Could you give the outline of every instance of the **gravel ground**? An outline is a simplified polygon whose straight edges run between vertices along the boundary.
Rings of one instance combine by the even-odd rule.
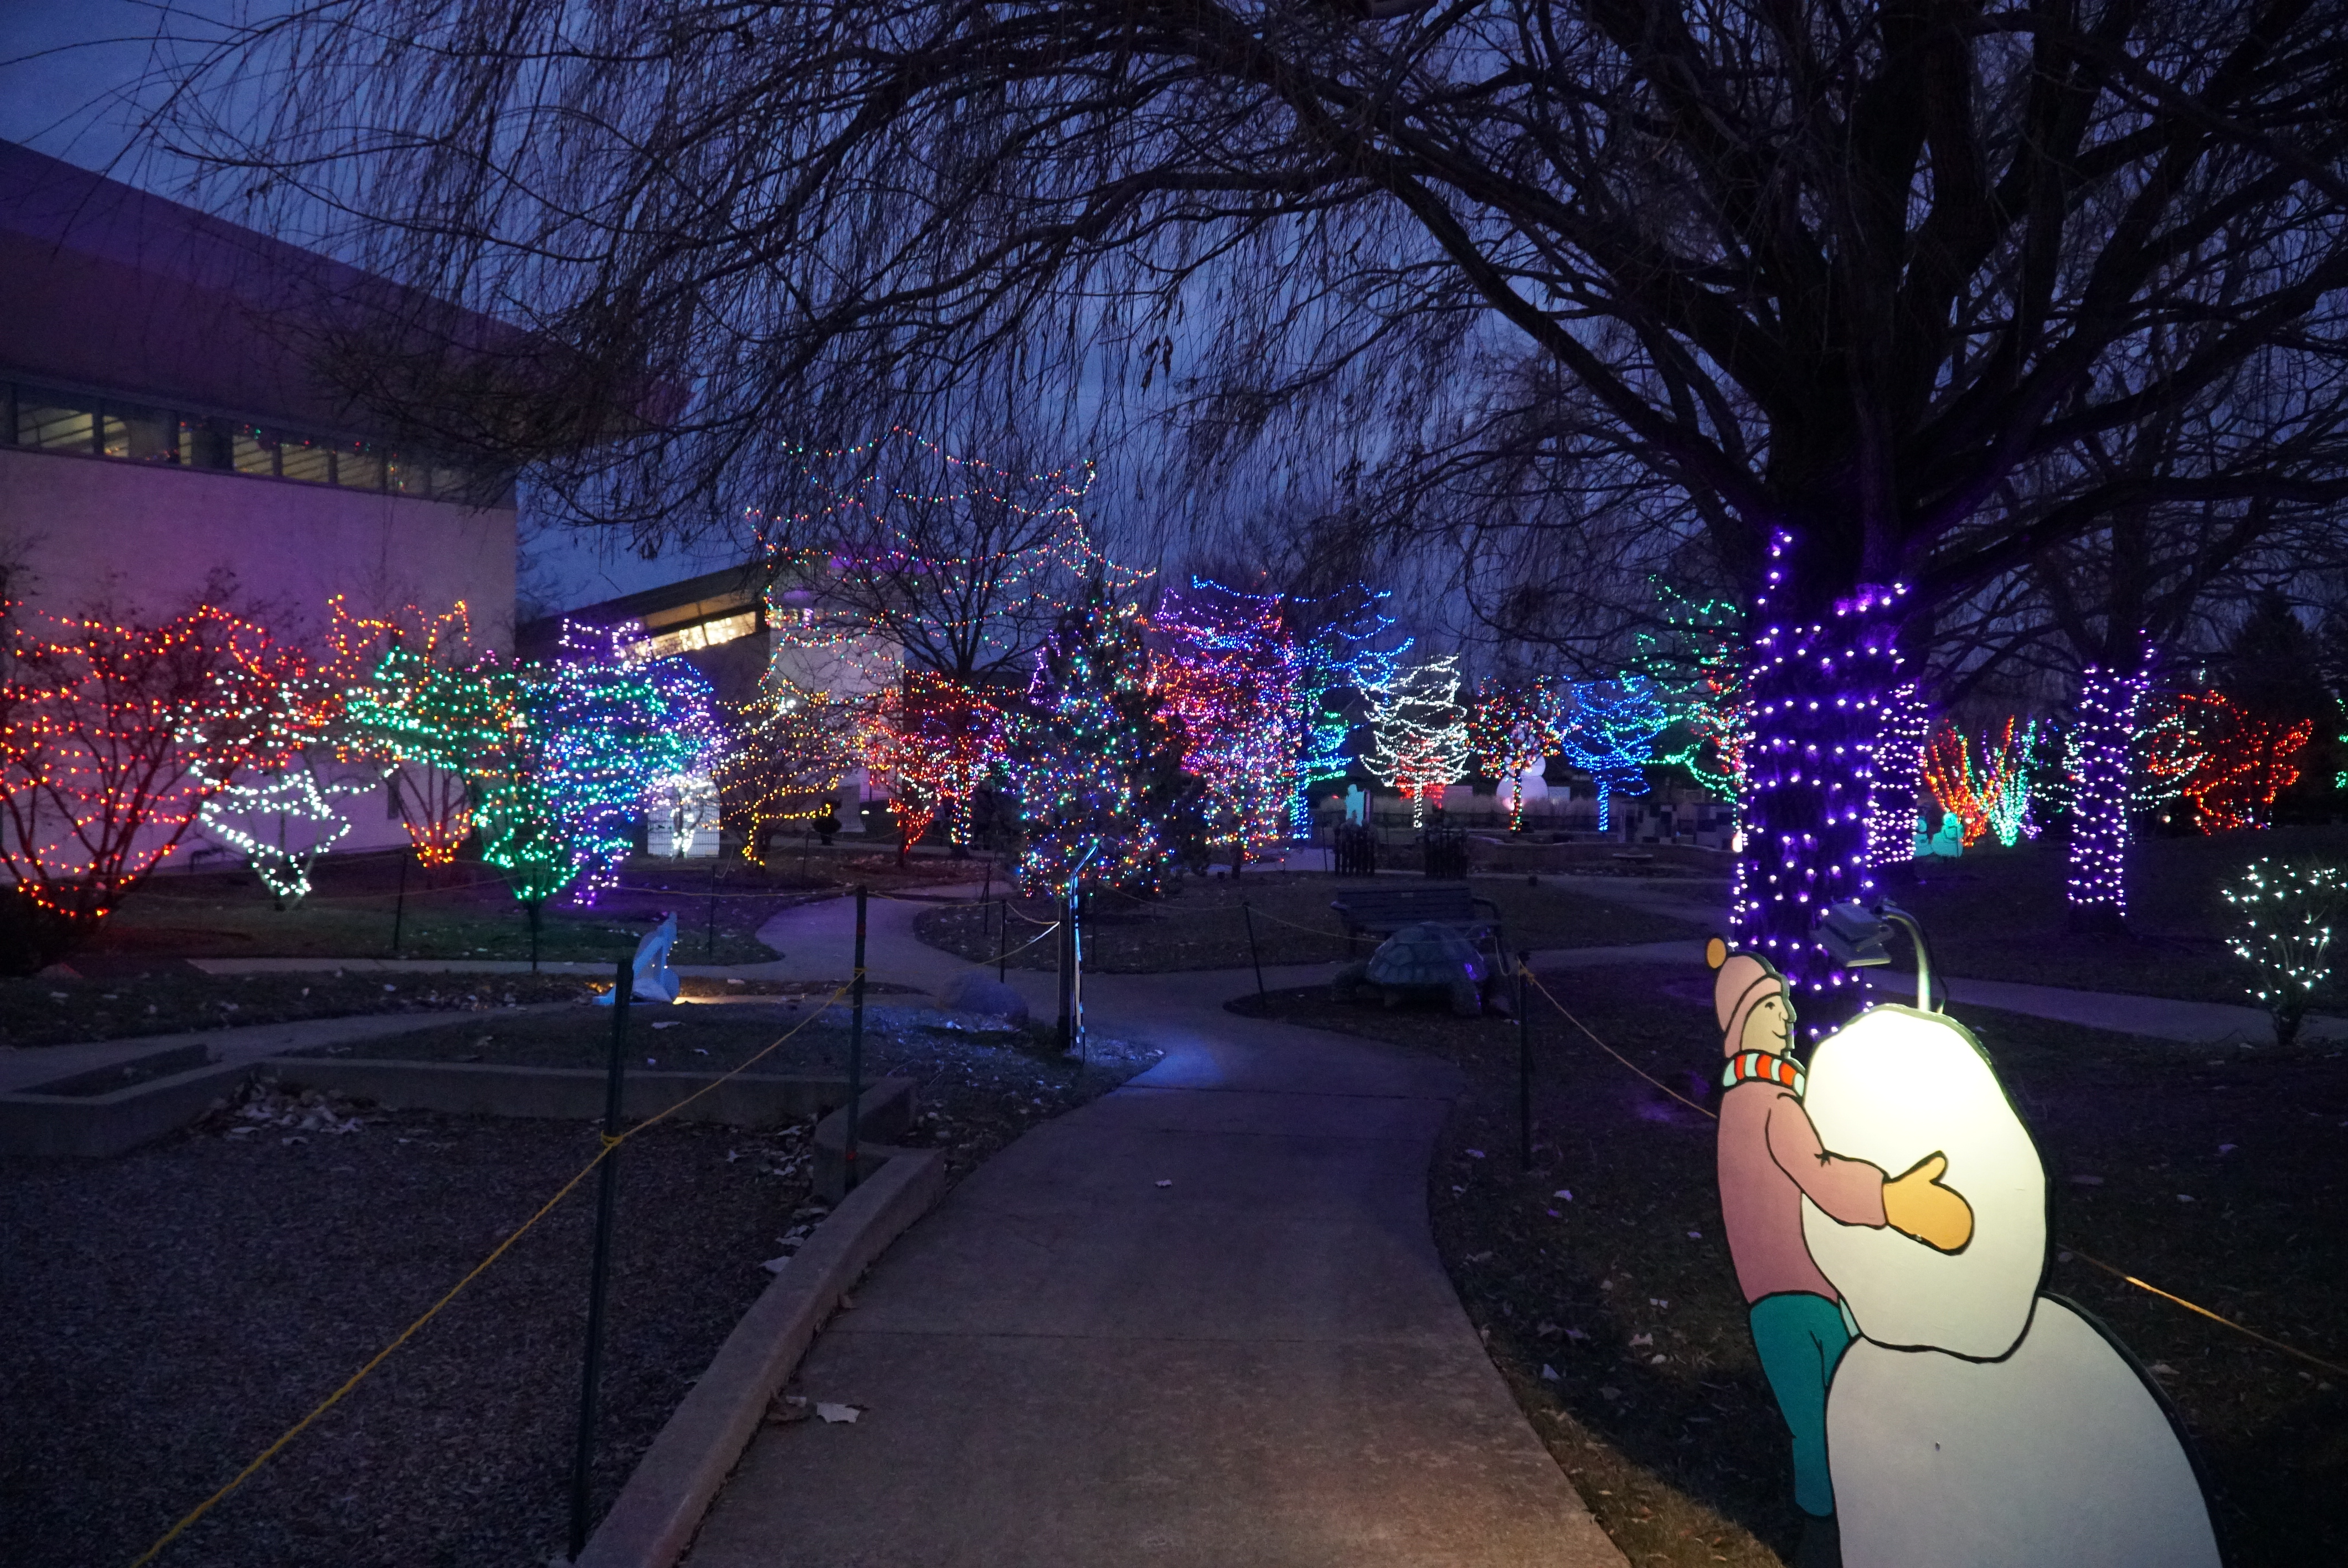
[[[105,979],[0,979],[0,1050],[50,1046],[349,1015],[430,1011],[475,1012],[582,997],[595,989],[594,981],[582,976],[477,973],[393,975],[329,972],[213,976],[181,968]]]
[[[129,1562],[419,1315],[592,1156],[595,1129],[584,1123],[474,1119],[285,1101],[264,1101],[267,1122],[232,1111],[168,1142],[102,1163],[0,1162],[0,1560],[16,1568]],[[361,1386],[160,1556],[161,1568],[544,1564],[564,1542],[593,1207],[591,1179]],[[623,1149],[594,1509],[598,1517],[710,1355],[770,1277],[758,1265],[790,1249],[821,1209],[806,1202],[805,1126],[767,1132],[683,1124],[648,1131]],[[1156,1054],[1097,1040],[1090,1066],[1065,1062],[1031,1034],[985,1037],[911,1012],[870,1020],[870,1071],[920,1075],[924,1117],[906,1142],[941,1146],[956,1178],[1037,1121],[1091,1098],[1148,1065]],[[492,1037],[520,1061],[600,1054],[608,1014],[499,1020]],[[738,1058],[800,1010],[782,999],[678,1011],[706,1049]],[[790,1071],[823,1070],[845,1033],[803,1039]],[[479,1024],[420,1035],[428,1052],[470,1043]],[[638,1034],[698,1063],[683,1030],[652,1031]]]

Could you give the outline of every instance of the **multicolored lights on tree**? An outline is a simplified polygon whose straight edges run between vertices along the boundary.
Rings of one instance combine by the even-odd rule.
[[[1946,723],[1936,732],[1923,759],[1924,779],[1943,810],[1957,817],[1962,826],[1963,847],[1970,849],[1982,838],[1993,834],[2001,845],[2010,848],[2026,834],[2036,833],[2028,819],[2031,763],[2037,741],[2034,720],[2016,730],[2018,720],[2009,717],[1997,735],[1976,743]]]
[[[1560,745],[1570,696],[1553,682],[1529,680],[1507,682],[1488,680],[1479,682],[1468,715],[1468,737],[1472,758],[1478,770],[1505,782],[1510,832],[1522,832],[1523,794],[1515,782],[1538,768]]]
[[[920,670],[908,672],[875,704],[869,730],[867,771],[893,774],[897,784],[891,800],[901,826],[901,861],[942,815],[948,822],[950,842],[961,847],[973,841],[973,808],[977,792],[1004,758],[1008,716],[990,699],[949,677]]]
[[[1645,768],[1654,762],[1653,741],[1670,725],[1671,716],[1644,677],[1633,675],[1616,682],[1585,684],[1575,688],[1573,705],[1560,731],[1559,750],[1570,764],[1591,774],[1597,795],[1599,832],[1611,832],[1611,798],[1616,794],[1634,796],[1648,793]]]
[[[372,751],[365,726],[352,726],[342,708],[346,693],[383,678],[384,656],[396,647],[412,656],[399,662],[400,680],[423,680],[435,671],[469,669],[481,656],[474,648],[468,604],[458,600],[447,613],[430,617],[412,604],[392,619],[354,615],[345,595],[331,599],[325,672],[338,711],[330,723],[339,761],[368,756],[389,769],[386,780],[391,801],[420,864],[428,869],[451,865],[472,829],[470,786],[465,773],[419,762],[401,765],[398,757]]]
[[[1414,826],[1424,827],[1427,810],[1440,811],[1447,786],[1468,776],[1470,760],[1466,719],[1458,702],[1457,655],[1445,655],[1402,668],[1385,683],[1366,690],[1374,744],[1361,761],[1375,778],[1397,791],[1411,803]]]
[[[1743,794],[1753,729],[1744,613],[1734,602],[1719,599],[1694,602],[1658,581],[1664,630],[1638,634],[1635,668],[1666,712],[1670,723],[1686,732],[1687,743],[1653,759],[1657,764],[1680,766],[1714,798],[1735,804]]]
[[[1009,772],[1020,802],[1025,840],[1015,876],[1030,893],[1064,894],[1079,871],[1113,887],[1153,889],[1170,867],[1177,847],[1169,820],[1178,804],[1179,744],[1154,676],[1138,610],[1114,603],[1104,588],[1063,619],[1062,627],[1038,653],[1024,720],[1014,735]]]
[[[34,618],[10,605],[0,655],[0,867],[42,930],[32,938],[45,952],[68,949],[185,840],[207,801],[271,755],[274,741],[265,722],[286,672],[285,654],[262,627],[208,603],[160,624],[143,625],[97,618]]]
[[[1286,841],[1308,733],[1301,688],[1303,662],[1277,597],[1242,594],[1195,578],[1188,589],[1169,591],[1148,622],[1157,642],[1150,682],[1181,742],[1184,768],[1200,781],[1201,822],[1208,848],[1230,853],[1240,866]]]
[[[2116,930],[2124,923],[2127,907],[2127,867],[2132,832],[2131,792],[2139,750],[2138,721],[2150,684],[2156,652],[2147,644],[2134,670],[2112,670],[2092,664],[2082,671],[2073,723],[2066,738],[2064,770],[2068,794],[2067,899],[2073,926],[2079,928]]]

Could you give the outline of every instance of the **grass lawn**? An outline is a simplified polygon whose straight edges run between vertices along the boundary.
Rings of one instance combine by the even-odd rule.
[[[2041,840],[2004,850],[1989,844],[1956,860],[1918,862],[1915,883],[1887,882],[1885,891],[1923,920],[1936,964],[1952,975],[2212,1001],[2244,1002],[2247,970],[2223,946],[2233,921],[2218,891],[2251,859],[2312,857],[2336,865],[2348,863],[2348,827],[2294,827],[2209,837],[2149,838],[2135,845],[2131,867],[2129,934],[2112,937],[2085,936],[2066,930],[2065,845]],[[1905,963],[1904,944],[1897,944],[1894,957]],[[2336,985],[2330,1007],[2343,1005]]]
[[[1266,964],[1326,962],[1346,957],[1340,921],[1329,906],[1353,883],[1324,875],[1287,872],[1184,880],[1171,897],[1151,902],[1115,893],[1097,898],[1086,927],[1086,968],[1109,974],[1241,968],[1251,962],[1245,904],[1252,907],[1260,958]],[[1504,939],[1511,949],[1641,943],[1698,936],[1700,926],[1519,877],[1476,877],[1473,891],[1498,905]],[[962,906],[926,911],[916,919],[916,934],[928,944],[975,961],[993,958],[1003,945],[994,906]],[[1013,899],[1010,941],[1025,943],[1056,917],[1051,901]],[[1014,967],[1049,970],[1055,964],[1055,941],[1047,938],[1011,956]],[[1364,942],[1355,956],[1365,955],[1373,943]]]
[[[376,856],[323,860],[313,894],[282,908],[250,872],[235,871],[158,875],[124,903],[87,953],[98,958],[385,957],[527,959],[531,950],[526,910],[490,867],[463,861],[428,877],[410,866],[403,899],[398,859]],[[625,955],[662,913],[677,912],[680,928],[675,962],[761,963],[776,956],[755,939],[755,932],[777,909],[834,890],[831,884],[768,875],[749,863],[731,860],[680,867],[642,860],[624,867],[622,886],[586,908],[562,897],[548,902],[541,913],[539,956],[549,960],[607,959]]]
[[[1429,1198],[1437,1245],[1501,1372],[1595,1514],[1632,1563],[1770,1564],[1790,1552],[1797,1532],[1784,1431],[1756,1361],[1719,1225],[1713,1122],[1626,1072],[1535,999],[1534,1168],[1518,1168],[1515,1023],[1332,1002],[1321,988],[1273,993],[1273,1016],[1422,1048],[1458,1063],[1469,1080],[1436,1153]],[[2348,1392],[2333,1378],[2096,1271],[2072,1247],[2336,1364],[2348,1361],[2348,1244],[2336,1219],[2348,1191],[2348,1061],[2336,1049],[2227,1054],[1960,1007],[1997,1062],[2047,1162],[2057,1255],[2045,1285],[2109,1323],[2162,1382],[2209,1467],[2221,1542],[2235,1566],[2348,1561]],[[1600,1036],[1674,1090],[1711,1105],[1718,1056],[1706,975],[1628,968],[1545,976],[1547,985]],[[1264,1010],[1248,996],[1233,1010]]]

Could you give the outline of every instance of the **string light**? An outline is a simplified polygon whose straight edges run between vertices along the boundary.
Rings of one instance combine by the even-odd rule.
[[[2330,949],[2335,926],[2348,907],[2348,876],[2337,867],[2306,863],[2281,864],[2263,858],[2247,864],[2238,880],[2220,889],[2224,899],[2241,915],[2241,929],[2228,941],[2232,953],[2253,967],[2250,996],[2274,1016],[2279,1044],[2290,1044],[2309,1005],[2328,981],[2332,966]]]
[[[328,674],[311,670],[297,651],[287,651],[260,712],[221,717],[208,714],[201,728],[224,722],[252,735],[252,756],[243,775],[205,780],[212,788],[200,808],[199,822],[206,836],[240,853],[275,898],[298,900],[309,893],[315,861],[352,831],[347,804],[381,786],[385,770],[357,762],[344,746],[343,687]],[[273,824],[273,832],[247,825],[255,817]]]
[[[406,679],[420,679],[433,670],[468,668],[483,655],[474,648],[468,603],[458,600],[448,612],[431,617],[411,604],[391,619],[363,618],[352,613],[345,595],[331,598],[325,673],[338,712],[325,723],[342,761],[355,753],[384,765],[391,801],[420,864],[428,869],[451,865],[472,829],[470,792],[465,773],[417,761],[403,769],[397,757],[376,746],[366,725],[352,723],[345,700],[354,689],[383,678],[384,654],[397,647],[412,656],[398,664]]]
[[[2182,693],[2179,711],[2198,753],[2188,770],[2167,773],[2179,794],[2192,804],[2199,831],[2206,835],[2265,825],[2277,795],[2299,781],[2301,770],[2294,759],[2313,737],[2312,720],[2287,725],[2253,715],[2221,692]],[[2184,748],[2159,759],[2158,766],[2175,771],[2186,759]]]
[[[1744,794],[1747,751],[1754,733],[1744,612],[1727,600],[1690,600],[1662,582],[1655,583],[1666,631],[1661,637],[1643,631],[1635,639],[1640,651],[1635,665],[1673,723],[1688,732],[1687,744],[1653,759],[1660,764],[1682,766],[1705,793],[1733,804]]]
[[[2009,716],[1997,737],[1975,743],[1948,724],[1939,728],[1925,753],[1923,766],[1925,781],[1943,810],[1957,817],[1962,829],[1962,848],[1970,849],[1982,838],[1993,834],[2003,846],[2012,847],[2026,834],[2034,837],[2036,829],[2028,820],[2031,763],[2037,738],[2034,720],[2016,732],[2017,720]]]
[[[1749,674],[1755,737],[1747,752],[1748,785],[1741,812],[1744,840],[1732,886],[1732,918],[1738,945],[1768,958],[1802,994],[1803,1030],[1813,1037],[1841,1025],[1860,1003],[1855,983],[1815,934],[1816,917],[1831,903],[1873,896],[1868,811],[1873,797],[1872,753],[1881,733],[1884,702],[1900,681],[1896,634],[1908,586],[1860,584],[1818,620],[1795,619],[1784,604],[1794,535],[1779,529],[1768,545],[1762,589],[1754,601]]]
[[[1560,744],[1568,697],[1555,684],[1542,682],[1502,682],[1488,680],[1480,682],[1468,715],[1468,739],[1476,767],[1494,777],[1509,782],[1509,830],[1521,832],[1524,798],[1520,779],[1543,763]]]
[[[1915,798],[1921,784],[1924,752],[1932,726],[1931,710],[1918,682],[1901,682],[1883,701],[1870,769],[1869,820],[1869,864],[1878,870],[1915,857],[1916,832],[1920,819]]]
[[[972,843],[975,794],[1004,758],[1009,719],[1002,709],[970,687],[948,676],[915,670],[902,675],[897,687],[874,703],[867,731],[868,770],[893,774],[898,784],[891,801],[901,825],[901,861],[942,814],[948,821],[950,843],[963,846]]]
[[[270,754],[273,741],[258,717],[270,711],[285,669],[284,654],[259,625],[209,604],[153,627],[91,618],[31,618],[11,604],[5,630],[6,663],[0,689],[0,862],[17,897],[41,911],[60,951],[72,946],[178,848],[197,823],[204,803]]]
[[[1401,793],[1411,803],[1414,827],[1423,827],[1428,808],[1439,812],[1447,786],[1467,776],[1470,761],[1467,725],[1458,704],[1457,655],[1444,655],[1402,669],[1384,682],[1367,689],[1374,743],[1362,761],[1376,779]]]
[[[1200,817],[1207,848],[1231,852],[1236,866],[1272,850],[1290,835],[1308,741],[1302,654],[1278,597],[1243,594],[1198,578],[1187,589],[1167,592],[1148,624],[1158,641],[1150,682],[1180,740],[1183,767],[1199,781]]]
[[[865,698],[800,686],[770,671],[756,697],[728,708],[730,741],[716,759],[714,769],[724,815],[743,829],[745,858],[758,859],[772,828],[786,823],[817,820],[860,760],[870,716]]]
[[[1571,711],[1560,733],[1560,751],[1573,765],[1591,774],[1598,795],[1598,831],[1610,832],[1612,795],[1638,796],[1649,791],[1644,769],[1654,761],[1653,743],[1669,725],[1671,717],[1644,677],[1633,675],[1613,682],[1576,687]]]
[[[2132,831],[2131,789],[2142,744],[2137,724],[2150,685],[2156,653],[2147,642],[2134,671],[2109,670],[2092,663],[2082,672],[2074,723],[2066,739],[2064,771],[2068,793],[2067,900],[2075,922],[2117,927],[2125,919],[2127,905],[2127,860]]]
[[[1142,618],[1134,607],[1115,604],[1103,589],[1069,614],[1036,657],[1025,717],[1013,737],[1009,770],[1021,804],[1025,844],[1014,873],[1025,889],[1064,892],[1081,868],[1109,885],[1141,892],[1158,886],[1174,857],[1176,835],[1169,828],[1189,795],[1177,775],[1180,742],[1154,680]]]

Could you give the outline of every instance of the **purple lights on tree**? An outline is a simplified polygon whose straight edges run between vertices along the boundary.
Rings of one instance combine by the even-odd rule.
[[[1802,620],[1791,562],[1796,538],[1782,531],[1772,539],[1766,587],[1755,608],[1752,680],[1754,739],[1748,756],[1749,777],[1732,901],[1737,945],[1765,954],[1798,988],[1803,1027],[1813,1038],[1841,1025],[1864,1003],[1855,978],[1835,963],[1813,931],[1818,917],[1832,902],[1869,897],[1875,888],[1869,855],[1873,756],[1887,704],[1900,684],[1900,656],[1894,643],[1907,586],[1865,584],[1825,605],[1815,619]]]
[[[2147,643],[2133,672],[2089,665],[2083,672],[2065,759],[2071,823],[2068,855],[2069,920],[2074,929],[2116,931],[2124,924],[2127,907],[2127,861],[2131,831],[2129,805],[2139,708],[2149,688],[2155,653]]]

